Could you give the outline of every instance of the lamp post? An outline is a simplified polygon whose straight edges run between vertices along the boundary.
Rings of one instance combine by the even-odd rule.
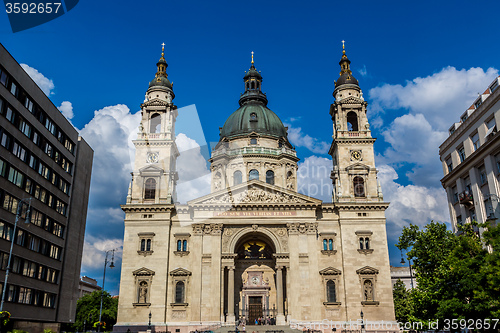
[[[150,310],[149,316],[149,320],[147,330],[150,331],[151,331],[151,319],[152,315]]]
[[[364,316],[363,312],[362,310],[360,314],[361,316],[361,333],[364,333],[365,332],[365,328],[364,319],[363,320]]]
[[[116,249],[112,249],[114,250],[109,250],[104,253],[106,253],[105,258],[104,265],[103,282],[102,287],[100,300],[100,304],[99,319],[98,332],[100,332],[101,326],[102,311],[103,303],[103,297],[105,280],[106,268],[109,262],[108,260],[108,256],[112,251],[112,257],[109,268],[114,268],[114,253]]]
[[[17,225],[18,221],[21,216],[23,203],[27,203],[28,207],[26,211],[25,223],[30,223],[30,217],[31,201],[31,197],[29,198],[21,199],[18,203],[13,231],[11,237],[11,242],[8,260],[8,264],[7,264],[4,282],[2,296],[0,306],[0,312],[3,311],[4,302],[5,298],[6,290],[10,268],[14,242],[16,234]]]
[[[411,259],[408,258],[408,262],[410,271],[410,275],[411,289],[413,289],[414,288],[413,283],[412,267],[411,263]],[[405,264],[405,261],[402,254],[402,250],[401,252],[401,262],[399,263],[404,264]]]

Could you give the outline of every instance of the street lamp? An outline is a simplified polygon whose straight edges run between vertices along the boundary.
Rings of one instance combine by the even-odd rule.
[[[100,332],[101,326],[102,309],[103,303],[103,297],[105,280],[106,268],[109,262],[108,261],[108,256],[112,251],[112,258],[109,266],[110,268],[114,268],[114,254],[116,249],[112,249],[114,250],[109,250],[104,253],[106,253],[105,257],[104,266],[103,281],[101,293],[100,304],[99,319],[98,332]]]
[[[410,275],[411,289],[413,289],[414,288],[413,283],[412,267],[411,263],[411,259],[408,258],[408,262],[410,271]],[[401,262],[399,263],[404,264],[405,264],[405,261],[402,254],[402,249],[401,251]]]
[[[365,332],[365,328],[364,319],[363,320],[364,316],[362,309],[360,314],[361,316],[361,332],[363,333]]]
[[[13,250],[14,241],[16,233],[17,225],[19,219],[22,213],[23,202],[27,203],[28,207],[25,213],[26,215],[25,219],[25,223],[30,223],[31,196],[30,198],[21,199],[18,203],[15,219],[15,223],[11,237],[11,244],[10,249],[4,282],[2,296],[0,306],[0,312],[3,311],[4,302],[5,298],[6,290],[11,263],[11,259]]]
[[[147,329],[149,331],[151,331],[151,319],[152,315],[150,310],[149,317],[149,321]]]

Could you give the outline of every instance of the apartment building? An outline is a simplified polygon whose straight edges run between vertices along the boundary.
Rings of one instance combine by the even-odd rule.
[[[4,288],[5,275],[12,241],[13,245],[9,277],[5,290],[3,310],[9,311],[17,327],[35,333],[47,328],[58,329],[60,324],[73,322],[75,315],[86,220],[93,154],[93,150],[78,134],[76,130],[0,43],[0,293]],[[20,216],[14,233],[16,215]],[[25,214],[30,203],[29,214]]]
[[[441,144],[439,152],[442,163],[444,175],[441,182],[447,193],[448,202],[453,231],[457,232],[457,225],[468,223],[473,220],[483,223],[487,220],[500,217],[499,203],[500,199],[499,187],[500,165],[500,135],[497,134],[500,123],[500,77],[499,75],[461,116],[460,121],[453,124],[449,130],[449,137]]]

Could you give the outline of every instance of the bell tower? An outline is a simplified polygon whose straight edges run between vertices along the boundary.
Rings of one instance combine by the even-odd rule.
[[[173,90],[173,84],[169,80],[166,71],[168,65],[164,57],[164,44],[162,44],[162,53],[157,65],[157,71],[146,92],[145,99],[141,106],[141,121],[137,139],[133,141],[136,149],[134,170],[132,174],[132,179],[127,198],[127,203],[162,203],[167,204],[174,203],[176,199],[175,189],[178,176],[176,170],[176,160],[179,154],[175,141],[175,122],[178,114],[177,108],[172,101],[175,97]]]
[[[333,202],[383,201],[381,190],[377,183],[377,171],[375,166],[373,145],[376,139],[372,138],[367,115],[367,103],[363,98],[363,94],[358,82],[354,77],[350,68],[350,61],[346,55],[345,48],[343,40],[343,52],[339,64],[341,68],[340,76],[336,82],[333,94],[335,101],[330,108],[330,112],[333,122],[333,140],[329,152],[333,161],[333,170],[331,174],[333,185]]]

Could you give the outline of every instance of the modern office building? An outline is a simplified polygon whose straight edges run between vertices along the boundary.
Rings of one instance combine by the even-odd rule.
[[[500,77],[497,77],[461,116],[460,121],[453,124],[449,130],[449,137],[441,144],[439,152],[442,163],[444,175],[441,181],[447,193],[448,202],[453,231],[457,232],[457,225],[469,222],[473,220],[482,223],[489,219],[500,217],[499,205],[500,197],[499,181],[500,171],[500,137],[497,133],[500,122]]]
[[[0,285],[3,291],[6,269],[12,240],[14,240],[9,278],[5,290],[3,310],[9,311],[17,327],[36,333],[48,327],[57,329],[60,323],[74,322],[85,230],[93,151],[69,122],[1,44],[0,45],[0,265]],[[15,233],[14,226],[18,211],[20,215]],[[30,210],[26,219],[26,211],[29,202]]]

